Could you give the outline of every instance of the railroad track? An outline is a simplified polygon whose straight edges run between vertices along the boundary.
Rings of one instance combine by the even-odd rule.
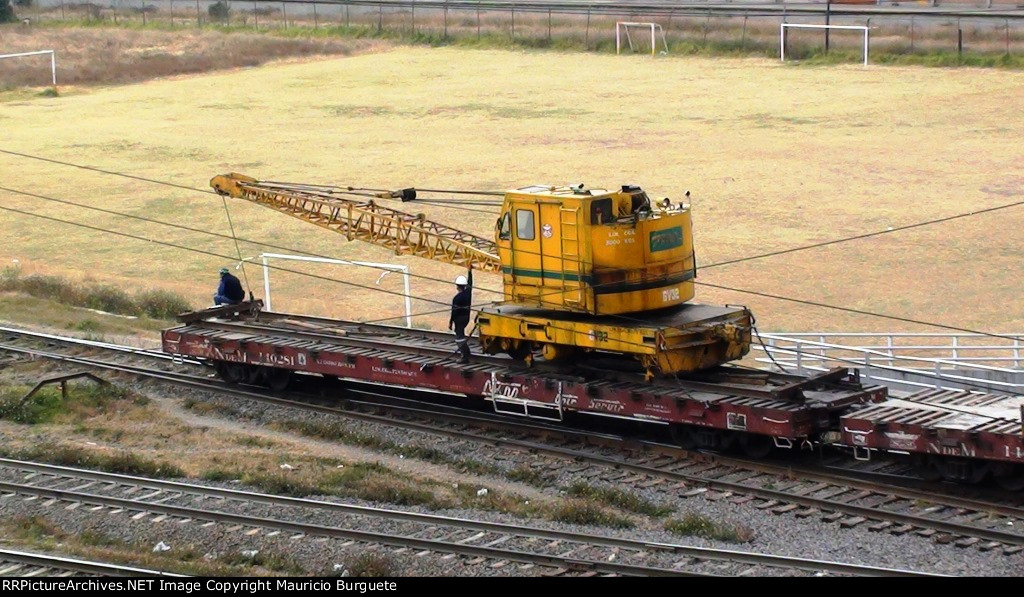
[[[149,517],[149,523],[213,522],[232,525],[238,529],[260,529],[269,533],[290,533],[293,540],[305,537],[323,537],[383,545],[402,550],[416,549],[419,553],[458,554],[491,566],[511,562],[550,568],[550,574],[668,575],[705,576],[712,572],[691,572],[695,568],[711,569],[714,575],[789,573],[884,576],[934,576],[913,571],[727,550],[702,548],[492,522],[259,493],[71,468],[39,463],[0,459],[0,502],[21,497],[47,507],[60,502],[93,512],[122,512],[139,522]],[[346,527],[320,525],[297,521],[298,515],[262,517],[237,512],[253,504],[272,506],[275,513],[314,511],[345,520]],[[364,530],[367,520],[386,520],[399,526],[398,531],[385,533]]]
[[[34,577],[65,577],[86,575],[95,576],[144,577],[162,576],[167,577],[179,577],[184,576],[162,571],[117,565],[38,553],[7,550],[0,550],[0,576],[29,578]]]
[[[336,408],[288,398],[225,384],[205,377],[100,361],[86,357],[74,357],[37,349],[0,345],[0,349],[87,366],[104,368],[149,378],[282,406],[292,407],[546,455],[556,460],[545,467],[556,468],[604,482],[657,489],[674,496],[729,501],[779,515],[814,517],[846,527],[867,526],[868,530],[903,535],[913,533],[942,542],[985,550],[999,550],[1008,555],[1024,551],[1024,510],[1018,506],[936,493],[934,488],[917,489],[831,472],[717,456],[696,455],[670,446],[607,435],[602,436],[551,425],[527,424],[478,413],[437,412],[417,403],[416,408],[394,403],[385,407],[387,415],[375,414],[382,399],[394,402],[397,389],[358,384],[346,385],[346,404],[358,410]],[[602,454],[599,446],[612,447],[620,454],[628,447],[627,456]],[[351,395],[366,396],[363,401],[351,399]],[[153,353],[156,358],[168,359],[168,355]],[[479,432],[481,425],[490,429],[489,433]]]

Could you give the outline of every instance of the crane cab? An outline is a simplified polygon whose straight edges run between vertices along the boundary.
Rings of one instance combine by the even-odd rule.
[[[606,315],[644,312],[680,305],[694,297],[695,258],[689,206],[664,200],[653,204],[641,187],[625,186],[615,191],[588,189],[578,186],[531,186],[507,192],[496,227],[496,242],[501,263],[506,300],[533,307]]]

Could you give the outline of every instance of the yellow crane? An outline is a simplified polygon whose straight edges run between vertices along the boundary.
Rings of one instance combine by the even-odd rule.
[[[222,195],[243,199],[340,233],[350,240],[361,240],[407,254],[503,274],[504,300],[480,309],[477,321],[482,349],[489,354],[505,353],[530,362],[537,351],[549,362],[570,361],[594,352],[626,355],[639,361],[649,376],[685,373],[708,368],[741,358],[749,351],[753,318],[746,308],[693,304],[696,267],[689,205],[664,200],[653,203],[641,188],[627,185],[615,190],[586,189],[582,186],[530,186],[506,192],[491,241],[425,218],[379,205],[374,199],[416,200],[416,189],[366,192],[344,187],[262,181],[237,173],[215,176],[210,185]]]

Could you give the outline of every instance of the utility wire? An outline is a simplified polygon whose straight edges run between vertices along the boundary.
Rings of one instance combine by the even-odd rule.
[[[232,257],[213,252],[122,232],[44,215],[8,207],[0,206],[0,210],[11,212],[34,217],[100,232],[183,250],[202,254],[227,260],[234,260]],[[267,267],[277,270],[306,276],[318,279],[373,291],[378,291],[393,295],[405,297],[405,293],[378,288],[342,280],[268,264]],[[449,303],[423,297],[414,297],[419,300],[446,306],[440,311],[445,312],[449,311],[451,307]],[[550,327],[578,335],[588,336],[590,333],[557,326],[550,326]],[[650,347],[638,342],[622,340],[618,343],[649,349]]]
[[[292,247],[288,247],[242,237],[235,237],[215,232],[156,219],[93,206],[6,187],[0,186],[0,190],[21,195],[112,215],[141,221],[220,238],[239,241],[255,245],[327,259],[335,259],[335,257],[315,253]],[[410,277],[418,278],[429,281],[450,284],[449,280],[409,272]],[[500,295],[504,292],[502,291],[481,287],[480,290]],[[390,272],[390,269],[368,265],[363,267]]]
[[[736,292],[813,306],[838,310],[943,329],[973,333],[1005,339],[1019,339],[1015,337],[978,331],[949,325],[865,311],[799,299],[694,281],[695,284]],[[901,227],[897,229],[874,232],[781,251],[703,266],[702,268],[719,266],[791,252],[856,240],[900,230],[904,230],[1019,206],[1024,205],[1022,201],[927,221]],[[7,150],[0,149],[1,153],[94,171],[179,188],[215,194],[212,190],[199,189],[178,184],[121,173]],[[475,308],[493,305],[503,301],[493,301],[484,305],[474,305]],[[549,293],[552,297],[569,291],[561,290]]]
[[[702,265],[700,269],[705,269],[750,261],[834,245],[847,242],[864,239],[950,221],[973,216],[1007,209],[1024,205],[1024,201],[1015,202],[934,219],[896,227],[892,227],[888,229],[801,246],[740,258],[710,264]]]

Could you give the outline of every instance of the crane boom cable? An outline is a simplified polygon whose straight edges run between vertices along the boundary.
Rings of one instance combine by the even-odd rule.
[[[246,286],[246,290],[252,298],[252,292],[251,288],[245,267],[245,263],[242,256],[238,240],[236,236],[229,209],[225,198],[221,196],[223,205],[231,233],[231,237],[234,243],[240,267],[241,267]]]

